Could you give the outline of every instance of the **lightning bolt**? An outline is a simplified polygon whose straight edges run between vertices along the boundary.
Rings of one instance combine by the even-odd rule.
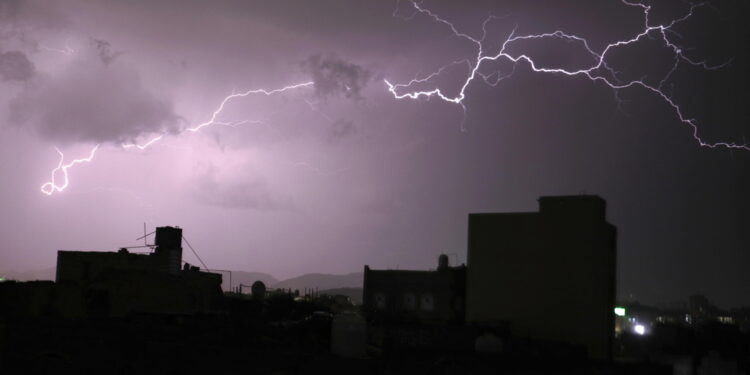
[[[68,169],[78,164],[90,162],[93,160],[95,154],[99,147],[97,144],[91,151],[88,157],[84,158],[76,159],[67,164],[64,164],[64,154],[58,149],[56,149],[60,156],[60,160],[57,167],[51,171],[51,180],[41,186],[41,192],[47,195],[51,195],[55,192],[61,192],[66,189],[69,183]],[[56,176],[59,171],[61,171],[63,176],[63,182],[60,186],[56,184]]]
[[[153,144],[159,141],[163,138],[165,134],[164,134],[157,136],[147,142],[143,144],[122,144],[121,147],[125,149],[133,148],[137,148],[141,150],[144,150],[149,147]]]
[[[649,17],[651,6],[626,0],[619,0],[623,5],[641,9],[643,16],[643,29],[630,38],[609,43],[601,52],[596,52],[585,38],[558,30],[549,33],[516,35],[516,28],[504,39],[498,52],[493,55],[485,52],[488,23],[503,17],[489,16],[482,22],[482,38],[476,38],[461,31],[452,23],[414,1],[410,2],[415,11],[407,20],[421,14],[429,17],[435,21],[448,27],[455,36],[468,41],[476,46],[477,52],[474,57],[452,62],[421,78],[416,77],[405,83],[392,83],[388,79],[384,79],[385,86],[395,99],[414,99],[436,97],[444,101],[461,106],[465,119],[467,108],[465,102],[467,89],[478,77],[486,84],[496,86],[504,79],[512,75],[517,65],[524,62],[535,72],[571,76],[582,76],[593,82],[602,83],[614,90],[616,97],[618,90],[633,87],[639,87],[653,93],[672,109],[678,119],[692,129],[692,136],[701,147],[750,150],[750,146],[733,142],[711,142],[703,140],[699,135],[698,120],[684,116],[681,107],[662,88],[681,63],[685,63],[708,70],[715,70],[727,66],[732,60],[713,66],[704,61],[697,61],[686,56],[682,48],[670,40],[668,34],[678,34],[671,28],[693,16],[695,9],[708,5],[704,3],[691,4],[687,14],[663,24],[652,24]],[[644,39],[657,37],[674,54],[674,64],[657,85],[648,84],[644,79],[623,81],[619,78],[619,74],[607,64],[607,54],[614,49],[634,44]],[[507,51],[511,45],[521,41],[545,39],[554,38],[580,44],[592,58],[592,64],[584,68],[576,69],[541,67],[527,54],[514,55]],[[231,94],[225,97],[207,121],[185,129],[193,133],[212,125],[236,126],[251,121],[224,122],[217,119],[231,100],[258,94],[269,96],[292,90],[314,86],[313,81],[294,84],[271,90],[257,89]],[[427,90],[410,90],[414,85],[427,84],[450,68],[458,65],[465,65],[471,68],[457,94],[453,95],[446,94],[438,87]],[[91,161],[100,145],[96,145],[87,158],[77,159],[65,165],[63,152],[57,150],[61,158],[57,167],[51,171],[51,180],[40,187],[45,195],[63,191],[69,184],[68,169],[78,164]],[[511,62],[514,70],[504,75],[499,72],[485,74],[479,71],[483,64],[497,61]],[[143,151],[163,139],[167,134],[161,134],[142,144],[121,144],[124,149],[138,148]],[[56,176],[59,171],[63,172],[64,184],[56,185]],[[63,53],[75,52],[69,47]]]
[[[39,45],[42,50],[59,53],[68,56],[72,56],[75,52],[76,54],[76,50],[72,48],[69,44],[69,39],[67,39],[66,38],[64,50],[63,48],[59,48],[51,47],[44,45]]]
[[[478,77],[488,85],[495,86],[514,72],[502,76],[499,72],[488,75],[483,74],[479,71],[483,64],[498,61],[506,61],[513,64],[513,69],[521,62],[527,63],[534,72],[585,77],[593,82],[600,82],[614,90],[616,95],[618,90],[633,87],[640,87],[654,94],[672,109],[678,119],[692,129],[692,136],[700,146],[711,148],[740,149],[750,151],[750,146],[733,142],[707,142],[699,136],[698,121],[685,116],[681,107],[663,89],[664,84],[677,69],[680,63],[685,63],[708,70],[720,69],[728,65],[732,60],[713,66],[704,61],[697,61],[686,56],[682,48],[670,40],[668,34],[679,35],[671,29],[676,25],[690,18],[696,9],[708,5],[705,3],[691,4],[688,12],[683,16],[662,24],[652,24],[649,18],[651,6],[626,0],[619,0],[626,6],[640,8],[643,15],[643,29],[629,39],[619,40],[609,44],[600,52],[596,52],[585,38],[557,30],[553,32],[537,34],[516,35],[516,27],[502,42],[499,52],[492,54],[485,53],[485,40],[487,36],[487,24],[500,17],[490,16],[483,21],[481,38],[476,38],[458,30],[453,23],[442,18],[419,3],[410,1],[415,11],[407,20],[421,14],[431,18],[436,22],[447,26],[454,35],[476,45],[477,53],[473,58],[452,62],[421,78],[416,77],[405,83],[392,83],[388,79],[384,79],[385,86],[395,99],[414,99],[436,97],[446,102],[458,105],[462,108],[465,118],[467,109],[465,102],[467,89]],[[623,81],[619,79],[618,73],[608,66],[606,60],[608,53],[615,49],[636,43],[644,39],[655,37],[671,50],[674,56],[674,64],[669,71],[657,85],[648,84],[644,79]],[[514,55],[507,51],[509,47],[518,41],[543,39],[554,38],[581,45],[592,58],[593,63],[585,68],[572,70],[560,68],[541,67],[529,56],[525,54]],[[466,64],[471,68],[457,94],[453,95],[446,94],[438,87],[426,90],[411,90],[414,85],[428,84],[451,67],[459,64]]]
[[[260,89],[250,90],[240,93],[234,93],[224,98],[216,110],[212,114],[209,120],[187,129],[192,132],[196,132],[204,127],[216,124],[222,125],[226,125],[226,123],[221,123],[216,120],[219,115],[223,110],[226,104],[230,101],[236,98],[243,98],[255,94],[261,94],[269,96],[287,91],[306,87],[310,87],[314,85],[313,81],[295,84],[272,90]]]
[[[308,81],[270,90],[266,89],[256,89],[238,93],[233,93],[225,97],[207,121],[198,124],[185,130],[192,132],[196,132],[208,126],[217,125],[229,126],[233,127],[248,123],[258,123],[258,121],[246,120],[231,122],[218,121],[218,118],[228,103],[233,100],[239,98],[244,98],[251,95],[260,94],[267,96],[283,93],[287,91],[314,86],[314,82]],[[41,186],[41,192],[47,195],[51,195],[56,192],[62,192],[68,187],[69,183],[68,169],[79,164],[92,161],[100,145],[96,145],[91,151],[88,157],[74,160],[67,164],[64,164],[64,155],[59,149],[55,148],[61,157],[57,167],[52,170],[50,180]],[[119,145],[124,149],[129,149],[136,148],[140,150],[144,150],[163,139],[167,134],[161,134],[142,144],[131,143]],[[63,182],[60,186],[56,184],[56,175],[61,171],[63,175]]]

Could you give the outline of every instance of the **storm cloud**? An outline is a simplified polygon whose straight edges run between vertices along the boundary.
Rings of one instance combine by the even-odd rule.
[[[311,75],[315,84],[315,92],[317,96],[324,98],[339,96],[357,100],[362,99],[361,93],[367,84],[371,77],[371,73],[366,69],[359,65],[342,59],[334,55],[325,56],[317,55],[312,55],[302,63],[303,69]]]
[[[91,43],[96,50],[100,60],[104,65],[108,65],[112,63],[116,58],[123,53],[119,51],[112,51],[111,45],[108,41],[100,39],[92,38]]]
[[[34,65],[23,52],[17,51],[9,51],[7,52],[0,52],[0,80],[5,81],[26,81],[35,76],[35,69]]]
[[[410,89],[440,88],[445,95],[458,95],[478,53],[476,45],[428,15],[416,12],[412,2],[359,0],[258,0],[176,1],[0,0],[0,53],[4,53],[0,89],[0,173],[8,182],[0,186],[5,251],[0,251],[0,266],[22,270],[54,266],[56,248],[111,249],[142,231],[142,225],[181,225],[193,242],[210,244],[204,256],[211,266],[292,276],[307,272],[350,272],[368,264],[376,268],[430,268],[439,252],[466,253],[466,214],[473,212],[514,212],[535,210],[539,195],[594,193],[607,199],[608,221],[618,226],[618,285],[620,296],[634,295],[646,302],[701,292],[727,307],[750,297],[725,285],[748,285],[746,237],[750,207],[750,152],[700,148],[691,128],[677,119],[673,109],[653,92],[635,86],[614,91],[585,77],[535,73],[527,62],[482,64],[478,73],[506,78],[493,87],[478,76],[466,88],[462,107],[434,96],[396,100],[382,79],[395,84],[425,77],[450,64],[440,75]],[[676,25],[672,37],[692,60],[718,64],[732,59],[733,64],[709,72],[691,64],[656,58],[655,39],[607,52],[609,64],[624,80],[645,75],[650,83],[672,72],[663,86],[687,117],[698,119],[698,135],[710,141],[744,142],[750,135],[744,102],[749,63],[745,17],[750,2],[734,1],[696,9],[695,16]],[[419,3],[473,38],[483,37],[483,20],[490,14],[498,16],[486,25],[485,55],[496,54],[507,36],[561,31],[585,37],[599,54],[608,43],[631,37],[644,27],[643,9],[617,0],[472,1],[427,0]],[[529,40],[509,46],[512,55],[527,54],[542,66],[574,69],[592,62],[580,42],[555,40]],[[38,192],[60,161],[58,146],[66,162],[89,155],[94,143],[103,143],[92,161],[69,168],[69,187],[49,197]],[[180,131],[208,121],[228,94],[260,89],[273,90],[310,81],[315,84],[266,96],[259,93],[228,100],[215,124],[190,133]],[[677,0],[652,3],[651,25],[682,16],[691,5]],[[133,142],[141,144],[168,133],[147,149],[111,147]]]
[[[95,44],[96,59],[80,59],[56,76],[42,78],[38,84],[19,95],[10,103],[10,121],[17,125],[31,127],[43,138],[60,143],[116,143],[132,142],[145,135],[160,133],[175,133],[183,120],[175,112],[173,105],[169,100],[160,98],[145,88],[137,71],[126,66],[111,63],[115,56],[106,44]]]

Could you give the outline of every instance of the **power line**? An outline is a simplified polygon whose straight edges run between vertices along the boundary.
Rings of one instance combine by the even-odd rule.
[[[182,238],[191,250],[193,253],[201,263],[205,269],[210,271],[210,270],[197,253],[191,245],[184,235],[183,234]]]

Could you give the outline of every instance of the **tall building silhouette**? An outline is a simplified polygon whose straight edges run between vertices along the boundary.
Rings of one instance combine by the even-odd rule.
[[[539,198],[539,212],[505,213],[478,213],[469,215],[466,308],[466,322],[482,325],[508,324],[513,335],[544,340],[560,340],[587,347],[589,358],[610,358],[614,319],[616,256],[616,228],[605,220],[606,202],[596,195],[544,197]]]

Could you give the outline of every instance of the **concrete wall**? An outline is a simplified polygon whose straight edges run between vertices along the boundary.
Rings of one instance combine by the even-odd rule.
[[[590,357],[602,359],[610,357],[614,325],[613,312],[615,293],[615,228],[604,220],[604,200],[594,196],[540,198],[540,213],[470,214],[469,227],[466,318],[468,322],[483,324],[507,322],[513,335],[546,340],[562,340],[586,346]]]

